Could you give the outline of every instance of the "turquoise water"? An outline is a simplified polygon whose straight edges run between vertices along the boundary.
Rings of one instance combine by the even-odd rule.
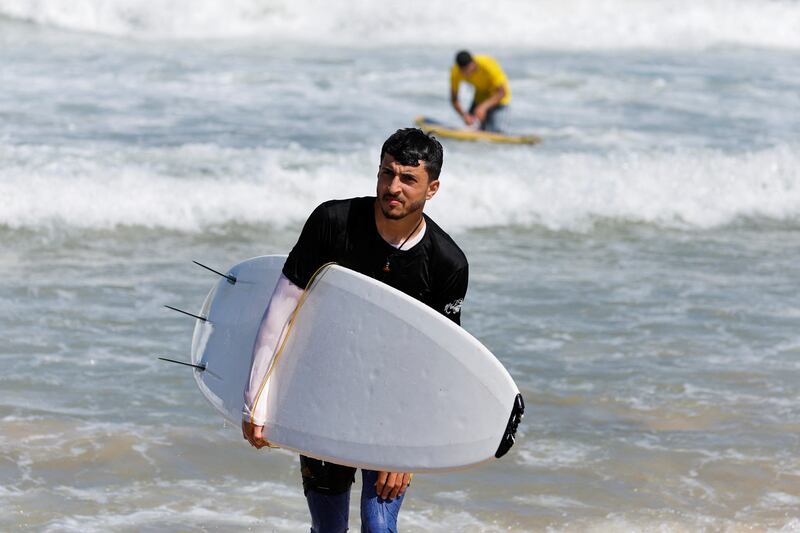
[[[512,80],[514,129],[546,137],[536,148],[446,143],[442,187],[428,211],[462,246],[471,261],[471,281],[463,325],[493,350],[517,380],[529,406],[516,447],[500,462],[456,474],[416,476],[400,522],[404,531],[800,531],[799,395],[800,149],[800,71],[793,23],[800,18],[797,3],[712,2],[698,7],[678,0],[654,6],[617,0],[596,4],[538,4],[548,16],[523,25],[527,4],[501,1],[504,15],[478,10],[436,32],[447,6],[428,2],[433,17],[412,25],[398,23],[373,7],[282,4],[239,0],[224,12],[205,2],[176,24],[176,11],[140,2],[84,2],[67,15],[53,1],[28,6],[0,0],[0,60],[3,85],[0,102],[0,435],[0,531],[299,531],[307,528],[297,458],[283,451],[255,452],[205,404],[189,373],[157,361],[156,356],[187,357],[193,323],[161,306],[198,309],[214,278],[190,263],[194,259],[223,269],[250,256],[289,251],[307,214],[323,199],[372,194],[380,143],[419,114],[455,121],[446,103],[448,62],[479,17],[504,25],[506,31],[488,32],[473,48],[498,56]]]

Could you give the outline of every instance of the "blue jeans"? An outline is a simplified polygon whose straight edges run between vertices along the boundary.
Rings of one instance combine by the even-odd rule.
[[[497,105],[487,110],[486,119],[480,124],[480,130],[498,133],[506,132],[507,128],[508,113],[506,105]],[[477,103],[473,102],[470,108],[470,113],[474,113]]]
[[[399,497],[392,500],[384,500],[377,495],[374,485],[377,479],[378,472],[369,470],[362,470],[361,519],[361,533],[397,533],[397,519],[404,496]],[[311,533],[345,533],[348,529],[348,522],[350,495],[350,488],[339,494],[326,494],[311,489],[305,490],[312,521]]]

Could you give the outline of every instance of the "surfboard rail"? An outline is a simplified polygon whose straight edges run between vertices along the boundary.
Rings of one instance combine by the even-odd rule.
[[[535,135],[515,135],[493,132],[463,128],[457,128],[446,125],[435,120],[424,116],[418,116],[414,122],[417,127],[427,133],[450,139],[465,141],[481,141],[494,143],[507,144],[536,145],[542,142],[542,138]]]

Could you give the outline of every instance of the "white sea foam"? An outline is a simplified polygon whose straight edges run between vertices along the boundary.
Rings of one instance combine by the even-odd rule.
[[[413,531],[438,532],[464,531],[499,532],[507,529],[481,520],[468,512],[460,512],[446,511],[439,509],[430,509],[422,511],[404,508],[401,517],[403,528]]]
[[[719,526],[705,516],[699,515],[691,516],[669,511],[645,511],[634,514],[643,516],[636,516],[611,513],[602,519],[578,520],[559,527],[551,527],[547,529],[548,533],[680,533],[688,533],[708,530],[709,526]],[[721,528],[727,531],[736,531],[738,524],[726,523],[729,528]]]
[[[777,507],[796,509],[800,506],[800,497],[782,492],[775,491],[767,494],[762,498],[761,506],[770,509]]]
[[[84,533],[126,530],[131,531],[138,530],[157,529],[163,527],[165,523],[198,524],[206,524],[210,522],[221,522],[231,529],[246,529],[262,525],[262,520],[245,515],[232,512],[210,510],[199,505],[186,510],[175,510],[172,506],[162,505],[150,509],[116,513],[110,512],[101,512],[93,516],[69,516],[52,520],[42,531],[47,532],[77,532]],[[280,531],[293,531],[292,527]],[[295,522],[294,527],[300,526],[300,522]]]
[[[538,0],[502,0],[490,3],[466,3],[454,11],[451,3],[444,0],[392,0],[374,3],[352,0],[342,2],[274,0],[176,0],[169,2],[153,2],[146,0],[76,0],[67,4],[60,0],[0,0],[0,15],[68,29],[139,38],[207,38],[254,37],[273,42],[294,41],[364,46],[416,43],[459,45],[483,44],[571,49],[664,48],[697,48],[727,44],[800,49],[800,4],[791,1],[727,0],[670,0],[658,2],[639,0]]]
[[[777,528],[769,528],[755,521],[751,522],[732,520],[715,520],[700,514],[692,515],[663,511],[654,511],[636,513],[643,515],[656,515],[655,517],[626,515],[610,514],[603,520],[595,520],[575,521],[564,526],[547,528],[548,533],[691,533],[699,531],[743,531],[762,530],[771,533],[795,533],[800,531],[800,521],[795,518],[789,519],[784,525]]]
[[[7,163],[0,171],[0,224],[13,229],[65,226],[92,229],[138,226],[193,232],[228,223],[282,225],[301,222],[318,203],[328,199],[374,193],[374,153],[365,151],[344,155],[300,149],[235,149],[204,145],[175,148],[130,148],[108,154],[103,148],[75,149],[0,146],[0,155]],[[599,221],[654,224],[667,227],[712,228],[752,218],[796,223],[800,218],[800,148],[781,146],[756,152],[735,154],[699,149],[652,153],[613,153],[604,155],[510,151],[484,158],[449,155],[439,195],[429,203],[430,214],[449,229],[515,225],[541,225],[551,229],[587,230]]]
[[[565,509],[570,508],[574,509],[579,508],[587,508],[594,507],[575,499],[551,494],[539,494],[537,495],[531,495],[515,496],[513,499],[514,501],[527,506],[534,506],[546,508],[550,508]]]
[[[463,503],[469,499],[469,492],[461,490],[456,491],[439,492],[435,496],[440,499]]]
[[[796,533],[800,531],[800,519],[793,518],[782,527],[779,529],[771,529],[767,530],[771,533]]]
[[[516,450],[515,457],[518,463],[527,467],[556,469],[581,467],[604,460],[607,453],[601,448],[577,442],[569,442],[561,440],[528,439],[521,449]]]

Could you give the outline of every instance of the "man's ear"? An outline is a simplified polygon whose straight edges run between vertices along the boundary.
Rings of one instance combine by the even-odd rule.
[[[428,187],[426,195],[426,200],[429,200],[435,195],[439,188],[440,183],[438,179],[437,179],[433,181],[431,181],[428,185]]]

